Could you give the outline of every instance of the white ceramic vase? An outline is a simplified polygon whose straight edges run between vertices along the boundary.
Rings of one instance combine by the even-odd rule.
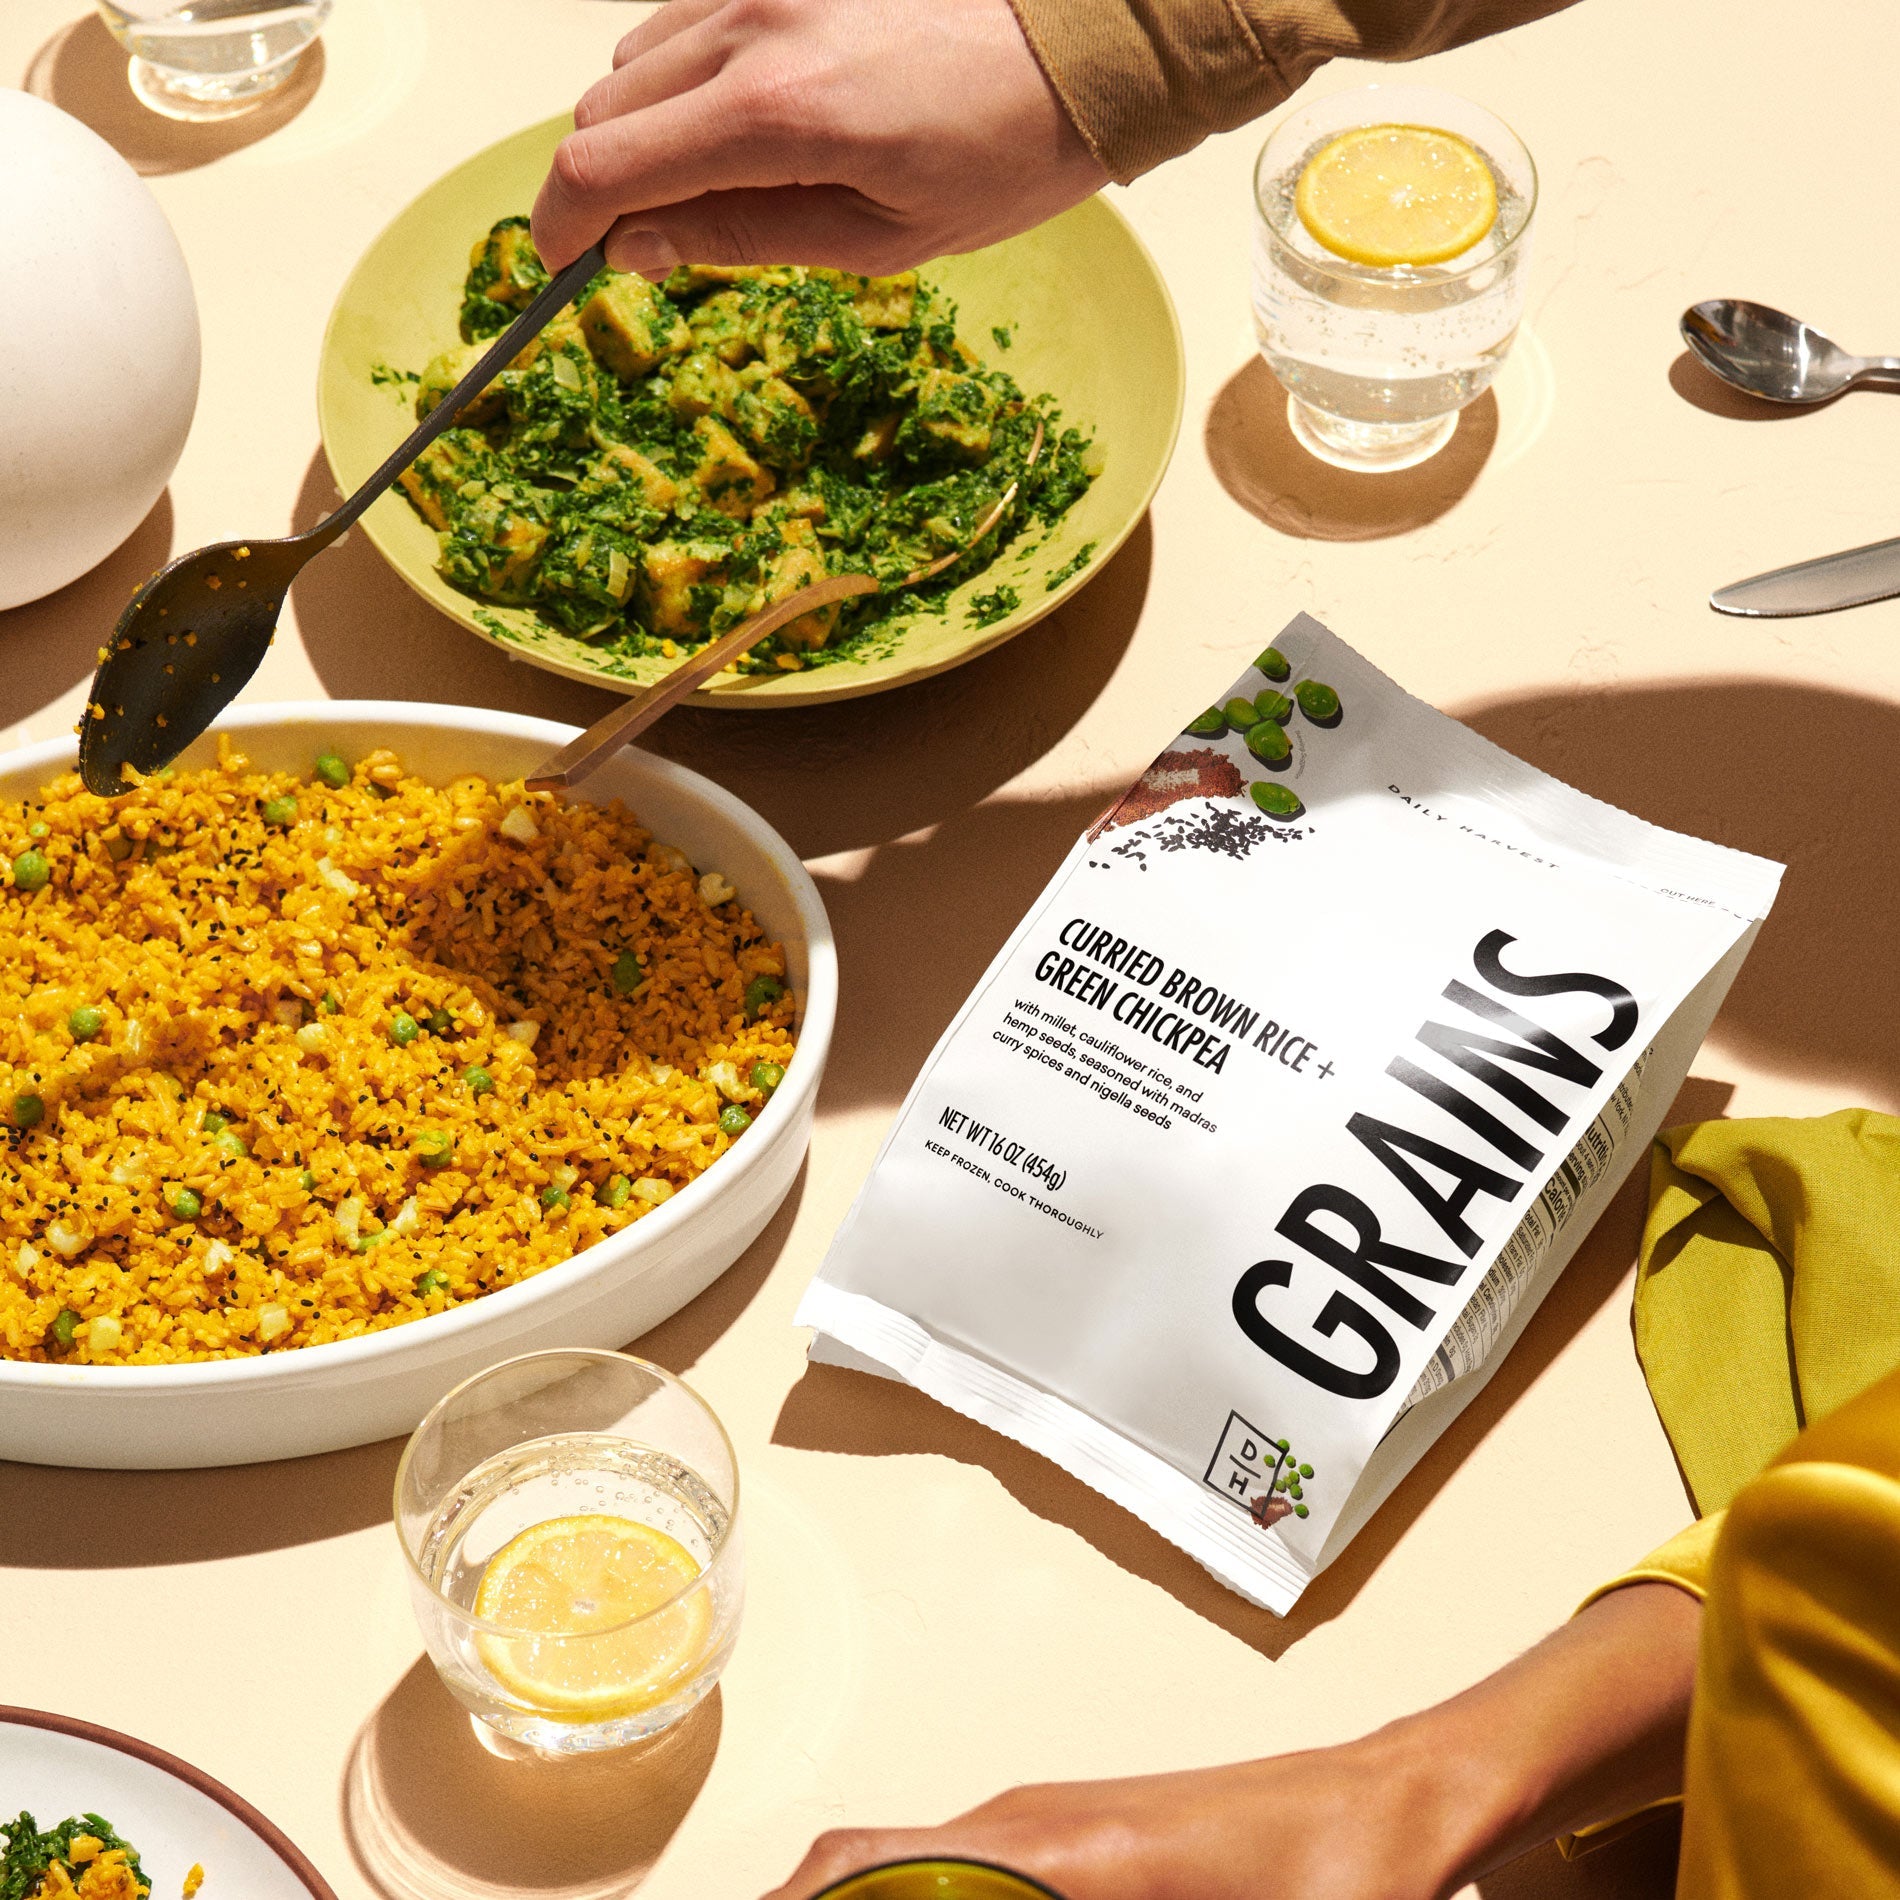
[[[201,337],[190,277],[179,244],[151,191],[113,148],[81,122],[33,95],[0,87],[0,225],[8,251],[8,292],[0,302],[0,610],[41,598],[88,571],[129,537],[162,494],[184,446],[196,403]]]

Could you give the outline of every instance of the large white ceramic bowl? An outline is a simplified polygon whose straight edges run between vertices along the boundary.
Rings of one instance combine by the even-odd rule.
[[[654,756],[628,749],[588,781],[583,796],[601,803],[618,795],[655,835],[728,878],[769,933],[784,943],[802,1008],[796,1060],[744,1139],[693,1183],[627,1229],[531,1279],[446,1311],[351,1340],[252,1357],[156,1367],[65,1366],[0,1359],[0,1458],[63,1466],[163,1468],[262,1462],[361,1444],[408,1431],[456,1383],[507,1356],[553,1346],[620,1347],[672,1314],[738,1259],[788,1194],[807,1146],[836,1010],[836,953],[818,891],[789,846],[748,807],[705,778]],[[574,736],[574,728],[517,715],[421,703],[345,701],[239,706],[182,757],[188,766],[215,756],[215,731],[230,731],[260,768],[307,771],[326,744],[351,757],[388,745],[421,777],[439,783],[473,770],[497,781],[519,776]],[[0,795],[28,794],[72,763],[69,738],[0,755]]]

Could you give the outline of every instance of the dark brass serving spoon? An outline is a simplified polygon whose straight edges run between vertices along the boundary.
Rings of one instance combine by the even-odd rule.
[[[114,797],[127,789],[123,767],[143,773],[159,769],[206,729],[255,672],[268,648],[290,586],[305,564],[334,544],[522,349],[606,264],[598,245],[557,274],[383,464],[324,520],[297,536],[217,543],[176,559],[140,588],[123,613],[102,656],[81,722],[78,765],[88,791]]]

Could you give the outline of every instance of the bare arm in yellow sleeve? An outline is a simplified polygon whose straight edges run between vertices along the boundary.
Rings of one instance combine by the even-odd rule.
[[[1435,1900],[1552,1836],[1642,1808],[1679,1792],[1701,1607],[1695,1596],[1671,1584],[1638,1583],[1608,1595],[1505,1669],[1451,1701],[1344,1746],[1171,1775],[1018,1788],[940,1828],[841,1832],[822,1837],[774,1900],[804,1900],[850,1872],[906,1856],[964,1856],[1020,1868],[1073,1900]]]
[[[682,259],[710,264],[803,263],[882,275],[1011,235],[1275,105],[1326,59],[1344,54],[1393,59],[1416,57],[1553,11],[1570,0],[1013,0],[671,0],[619,41],[611,74],[585,94],[534,209],[534,239],[549,267],[560,268],[611,228],[609,262],[657,276]]]

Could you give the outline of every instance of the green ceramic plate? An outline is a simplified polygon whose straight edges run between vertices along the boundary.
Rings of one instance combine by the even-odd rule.
[[[1028,391],[1054,391],[1067,423],[1094,431],[1104,471],[1047,540],[1025,555],[1016,549],[950,597],[948,614],[917,616],[873,656],[847,658],[792,675],[725,677],[694,695],[699,704],[788,707],[880,691],[945,670],[999,645],[1062,603],[1118,548],[1142,517],[1169,462],[1183,408],[1184,366],[1176,314],[1157,268],[1122,216],[1097,198],[1016,239],[929,265],[924,272],[959,304],[961,334],[992,361],[1002,360]],[[328,324],[319,370],[318,401],[322,439],[335,480],[347,494],[385,458],[412,426],[409,388],[373,380],[378,366],[417,370],[457,336],[460,290],[471,245],[497,218],[529,208],[555,147],[572,123],[564,117],[533,127],[488,148],[424,190],[374,241],[345,284]],[[473,632],[548,670],[629,693],[664,672],[667,661],[602,654],[523,611],[484,604],[454,589],[436,572],[436,538],[397,491],[375,502],[362,526],[408,585]],[[980,628],[967,617],[967,598],[1003,581],[1015,587],[1025,604],[1002,620]],[[1004,359],[988,344],[991,327],[1014,326],[1014,345]],[[1094,555],[1076,574],[1052,586],[1052,577],[1091,543]]]

